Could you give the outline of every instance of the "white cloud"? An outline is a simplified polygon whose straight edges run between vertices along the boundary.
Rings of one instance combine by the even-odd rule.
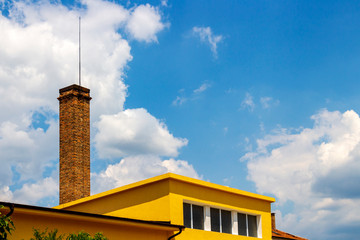
[[[176,98],[172,103],[172,105],[177,106],[179,106],[185,103],[188,99],[185,97],[177,96]]]
[[[208,83],[203,83],[200,87],[194,90],[194,93],[197,94],[201,93],[207,90],[211,85]]]
[[[6,178],[12,175],[12,171],[8,171],[13,167],[21,176],[21,180],[32,179],[39,179],[41,176],[41,172],[45,167],[49,165],[49,160],[53,160],[57,158],[58,154],[57,138],[58,130],[58,122],[53,120],[48,122],[49,126],[46,132],[42,128],[34,129],[33,128],[27,129],[23,129],[19,126],[10,122],[4,122],[0,124],[0,153],[1,151],[0,161],[2,164],[2,170],[7,171],[2,173],[0,179],[2,184],[7,183],[11,183]]]
[[[252,95],[250,93],[246,93],[245,97],[241,104],[241,109],[248,109],[251,113],[254,110],[255,106],[255,105]]]
[[[161,4],[162,6],[167,7],[168,5],[168,0],[161,0]]]
[[[97,124],[98,132],[95,137],[95,142],[100,158],[118,158],[131,155],[144,154],[150,154],[164,156],[178,156],[178,149],[186,145],[187,145],[187,139],[175,138],[168,130],[165,124],[148,113],[145,109],[140,108],[138,109],[129,109],[114,115],[104,115],[100,117],[100,120]]]
[[[9,187],[13,185],[20,187],[19,183],[25,184],[22,188],[29,182],[38,181],[42,181],[44,171],[48,168],[52,168],[56,167],[56,160],[58,156],[58,143],[57,139],[58,135],[58,122],[54,120],[48,119],[45,124],[49,124],[47,130],[40,128],[35,129],[31,127],[23,127],[10,122],[4,122],[0,124],[0,161],[1,165],[0,172],[0,189],[8,191],[0,191],[0,199],[8,199],[11,197],[12,200],[23,203],[29,203],[30,199],[30,196],[22,198],[18,197],[14,192],[14,197]],[[16,193],[22,193],[18,189]],[[16,175],[17,181],[13,180]],[[30,120],[24,120],[24,122],[28,122]],[[49,193],[51,192],[49,188]]]
[[[166,168],[167,172],[169,172],[179,174],[185,176],[196,178],[198,179],[201,178],[197,173],[193,167],[194,166],[190,165],[187,161],[181,160],[170,159],[162,161],[162,166]]]
[[[137,40],[141,41],[150,42],[158,42],[156,34],[164,29],[168,24],[161,23],[161,17],[157,8],[147,4],[145,5],[140,5],[134,9],[131,13],[129,20],[126,27],[131,36]]]
[[[181,96],[177,96],[175,100],[172,103],[173,106],[179,106],[190,100],[190,101],[194,101],[200,98],[202,93],[204,92],[211,87],[211,84],[207,82],[204,82],[197,88],[193,90],[191,94],[188,95],[190,96],[186,96],[185,91],[186,90],[182,89],[178,92],[182,95]]]
[[[159,10],[149,5],[141,5],[133,9],[127,9],[115,2],[95,0],[83,0],[81,9],[65,7],[59,3],[53,4],[46,0],[33,3],[29,1],[15,1],[5,7],[10,7],[8,17],[0,16],[0,128],[0,200],[12,199],[24,203],[38,202],[55,194],[53,178],[45,178],[48,171],[56,169],[58,154],[58,124],[54,117],[58,110],[58,89],[77,82],[78,70],[78,17],[82,16],[82,84],[90,88],[93,99],[91,103],[91,119],[93,123],[99,121],[100,115],[112,116],[122,110],[127,94],[127,87],[124,81],[124,70],[132,59],[130,43],[121,35],[119,30],[129,31],[135,39],[147,42],[157,42],[156,35],[165,27]],[[162,153],[175,156],[179,147],[186,144],[186,140],[174,138],[167,132],[166,127],[159,122],[160,127],[155,134],[164,134],[164,138],[170,141],[170,146]],[[37,112],[41,112],[45,119],[41,126],[34,129],[32,115]],[[48,189],[47,193],[40,191],[41,186]],[[37,198],[33,194],[39,192]],[[157,143],[159,148],[162,143]]]
[[[28,183],[24,184],[21,189],[14,191],[12,198],[12,201],[19,202],[25,202],[29,204],[34,204],[40,200],[44,198],[58,196],[58,181],[51,177],[47,177],[35,183],[30,184]]]
[[[161,160],[158,156],[152,155],[139,155],[135,156],[127,157],[123,159],[118,163],[108,166],[107,169],[97,174],[96,173],[92,174],[92,192],[96,193],[107,190],[127,184],[145,179],[169,172],[175,173],[195,178],[200,178],[192,166],[187,163],[186,161],[170,159],[168,160]]]
[[[277,100],[275,100],[271,97],[261,97],[260,100],[261,106],[265,109],[269,109],[270,107],[275,106],[279,104],[279,101]]]
[[[217,57],[217,45],[223,40],[223,36],[221,35],[214,35],[210,27],[193,27],[192,32],[199,37],[201,41],[206,43],[210,45],[210,48],[215,58]]]
[[[348,231],[354,231],[360,223],[360,209],[356,206],[360,205],[360,191],[356,184],[360,181],[359,171],[360,167],[360,117],[353,111],[347,111],[343,113],[324,110],[311,117],[315,122],[313,128],[305,128],[292,133],[287,128],[258,140],[258,147],[256,151],[246,154],[241,160],[248,160],[248,179],[255,182],[258,192],[276,195],[277,201],[277,206],[281,209],[288,200],[294,204],[294,211],[280,217],[280,228],[288,229],[291,233],[298,233],[303,236],[307,236],[313,239],[337,239],[345,237]],[[336,227],[343,236],[335,236],[331,234],[334,224],[336,218]]]
[[[13,201],[13,194],[11,190],[10,192],[9,186],[4,186],[0,188],[0,193],[1,201],[9,202]]]
[[[21,15],[24,23],[16,21],[16,19],[1,17],[0,29],[4,36],[0,40],[0,52],[1,56],[0,63],[0,78],[2,79],[0,87],[0,107],[11,113],[10,117],[22,114],[42,106],[48,106],[54,111],[58,109],[56,97],[59,88],[77,82],[78,37],[77,30],[78,15],[82,15],[83,60],[82,64],[83,84],[91,88],[93,97],[92,106],[92,117],[96,118],[100,114],[98,108],[103,113],[116,113],[122,108],[126,95],[126,86],[122,80],[123,74],[122,70],[132,58],[129,44],[117,33],[118,27],[125,23],[129,11],[118,5],[103,1],[87,1],[87,11],[82,13],[65,8],[61,4],[53,5],[47,3],[30,5],[22,2],[15,4],[16,8],[13,11],[13,15]],[[5,117],[0,113],[0,120],[8,120],[8,113]]]
[[[247,92],[242,102],[241,101],[241,105],[240,109],[246,109],[252,112],[256,109],[254,108],[258,105],[255,102],[254,98],[251,94]],[[277,100],[271,97],[260,97],[260,106],[264,109],[269,109],[276,106],[280,103],[279,100]]]

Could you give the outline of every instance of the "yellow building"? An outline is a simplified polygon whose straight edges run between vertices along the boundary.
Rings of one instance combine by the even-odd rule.
[[[248,237],[267,239],[271,239],[271,204],[275,200],[272,198],[247,192],[203,181],[169,173],[152,178],[81,199],[60,205],[55,209],[60,209],[74,211],[98,214],[117,217],[126,217],[151,221],[156,221],[167,222],[177,225],[184,225],[187,229],[175,239],[220,239],[251,239]]]
[[[169,173],[138,182],[60,205],[52,209],[16,204],[13,219],[17,228],[11,239],[29,239],[32,233],[32,228],[48,229],[58,229],[62,233],[71,233],[83,230],[93,234],[97,232],[102,232],[110,239],[166,239],[180,232],[174,239],[225,239],[271,239],[271,204],[275,199],[268,197],[243,191],[199,180]]]

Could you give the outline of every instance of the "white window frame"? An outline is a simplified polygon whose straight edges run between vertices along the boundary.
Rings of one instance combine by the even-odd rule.
[[[204,222],[205,220],[204,225],[204,230],[207,231],[211,231],[211,219],[210,210],[210,206],[204,206],[205,211],[204,211],[205,213]]]
[[[219,209],[219,211],[220,233],[224,233],[222,231],[222,227],[221,210],[230,211],[231,213],[231,225],[232,232],[226,234],[238,235],[238,220],[237,215],[238,213],[245,214],[246,216],[246,227],[247,237],[249,237],[248,216],[247,218],[248,215],[255,216],[257,221],[257,238],[262,238],[262,220],[261,215],[257,215],[245,212],[237,211],[232,209],[222,208],[218,206],[210,205],[208,205],[196,202],[190,201],[185,201],[182,203],[186,203],[191,205],[190,209],[191,223],[191,229],[195,229],[193,227],[193,209],[192,205],[195,205],[203,207],[204,211],[203,212],[204,216],[203,217],[203,224],[204,228],[203,230],[207,231],[211,231],[211,220],[210,209],[213,208]],[[196,229],[199,230],[201,229]]]
[[[238,235],[238,220],[237,215],[238,217],[237,213],[239,212],[233,211],[231,212],[232,216],[232,234],[234,235]]]

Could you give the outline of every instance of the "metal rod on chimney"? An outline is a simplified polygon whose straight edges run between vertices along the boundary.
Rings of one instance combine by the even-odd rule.
[[[81,16],[79,16],[79,84],[81,87]]]

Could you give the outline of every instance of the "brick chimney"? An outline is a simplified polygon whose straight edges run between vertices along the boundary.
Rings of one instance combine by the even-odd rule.
[[[276,224],[275,213],[271,213],[271,217],[272,229],[276,229]]]
[[[81,86],[75,84],[58,90],[60,94],[58,98],[59,102],[60,145],[60,154],[59,158],[60,164],[59,183],[60,193],[59,202],[62,204],[85,197],[90,196],[90,99],[91,101],[90,90]]]

